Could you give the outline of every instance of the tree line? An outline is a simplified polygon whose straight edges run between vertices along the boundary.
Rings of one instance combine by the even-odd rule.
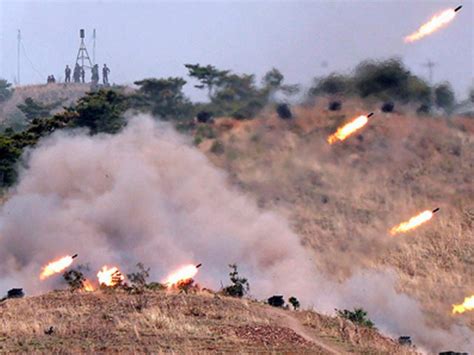
[[[193,103],[183,91],[187,81],[182,77],[148,78],[134,82],[138,89],[130,93],[120,86],[89,92],[70,107],[64,107],[62,112],[52,115],[51,111],[61,105],[62,101],[45,104],[29,98],[17,106],[24,116],[24,122],[1,122],[0,130],[0,188],[10,186],[15,183],[17,176],[17,166],[24,148],[35,145],[39,139],[59,129],[84,127],[89,129],[90,134],[104,133],[115,134],[126,124],[123,113],[128,110],[135,112],[148,112],[162,120],[173,121],[178,130],[185,131],[195,127],[194,117],[221,117],[225,116],[237,119],[253,119],[265,107],[278,101],[285,101],[302,90],[300,86],[286,84],[283,74],[277,69],[273,68],[265,74],[259,85],[254,74],[237,74],[229,70],[221,70],[211,65],[185,64],[189,77],[198,82],[195,87],[206,92],[208,101]],[[455,99],[453,91],[447,82],[432,87],[425,81],[412,73],[397,58],[379,62],[365,61],[358,65],[350,76],[334,73],[314,80],[313,84],[302,98],[308,103],[316,97],[325,96],[340,98],[351,96],[369,99],[406,103],[413,103],[419,106],[419,113],[429,112],[432,107],[439,107],[448,112],[454,107]],[[0,79],[0,104],[10,98],[14,90],[8,82]]]

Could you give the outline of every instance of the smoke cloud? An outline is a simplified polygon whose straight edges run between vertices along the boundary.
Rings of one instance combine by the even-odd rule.
[[[165,123],[158,123],[146,115],[132,118],[121,134],[89,136],[84,131],[58,132],[44,140],[24,158],[26,166],[20,173],[20,180],[0,210],[0,292],[12,287],[24,287],[30,295],[59,286],[60,276],[41,283],[38,277],[42,266],[53,258],[79,253],[75,263],[89,263],[91,270],[89,277],[95,280],[95,274],[102,265],[116,265],[125,273],[133,271],[136,263],[141,262],[150,267],[152,280],[163,280],[168,273],[187,263],[204,263],[196,279],[202,286],[217,289],[228,281],[228,263],[237,263],[242,274],[250,279],[252,296],[266,298],[274,294],[294,295],[321,311],[332,312],[336,308],[363,306],[381,330],[395,336],[408,334],[431,350],[454,344],[464,351],[472,347],[472,333],[466,328],[459,327],[449,332],[425,327],[418,303],[394,291],[395,278],[391,274],[374,272],[356,275],[341,285],[329,281],[316,270],[312,255],[302,247],[297,236],[282,217],[272,212],[261,211],[253,200],[228,184],[225,173],[217,169],[197,150]]]

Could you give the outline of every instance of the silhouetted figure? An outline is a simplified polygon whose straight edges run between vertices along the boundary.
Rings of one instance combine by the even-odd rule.
[[[51,83],[55,83],[56,80],[55,79],[54,75],[49,75],[47,78],[47,84]]]
[[[102,70],[103,78],[103,84],[107,86],[109,85],[108,74],[110,73],[110,69],[108,68],[106,64],[105,63]]]
[[[92,67],[91,72],[91,80],[93,85],[97,85],[99,81],[99,69],[97,64],[96,64]]]
[[[84,68],[82,68],[80,69],[81,79],[82,83],[85,83],[85,72]]]
[[[68,65],[66,65],[65,72],[65,83],[70,83],[71,79],[71,70]]]
[[[73,77],[73,79],[74,83],[78,83],[80,82],[81,74],[81,68],[77,62],[74,68]]]

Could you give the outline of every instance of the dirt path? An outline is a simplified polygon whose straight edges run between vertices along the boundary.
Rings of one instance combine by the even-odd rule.
[[[329,354],[349,354],[339,347],[332,344],[328,344],[327,342],[313,334],[310,334],[307,330],[301,323],[299,320],[293,317],[286,311],[275,308],[268,309],[269,315],[277,319],[279,324],[281,324],[291,329],[306,340],[312,342],[324,350]]]

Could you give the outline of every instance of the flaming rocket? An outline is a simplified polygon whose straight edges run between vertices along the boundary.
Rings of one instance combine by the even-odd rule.
[[[431,34],[442,28],[446,26],[455,18],[456,14],[462,7],[462,4],[454,9],[448,9],[441,12],[435,15],[427,22],[421,26],[418,30],[411,34],[405,37],[404,41],[407,43],[411,43]]]

